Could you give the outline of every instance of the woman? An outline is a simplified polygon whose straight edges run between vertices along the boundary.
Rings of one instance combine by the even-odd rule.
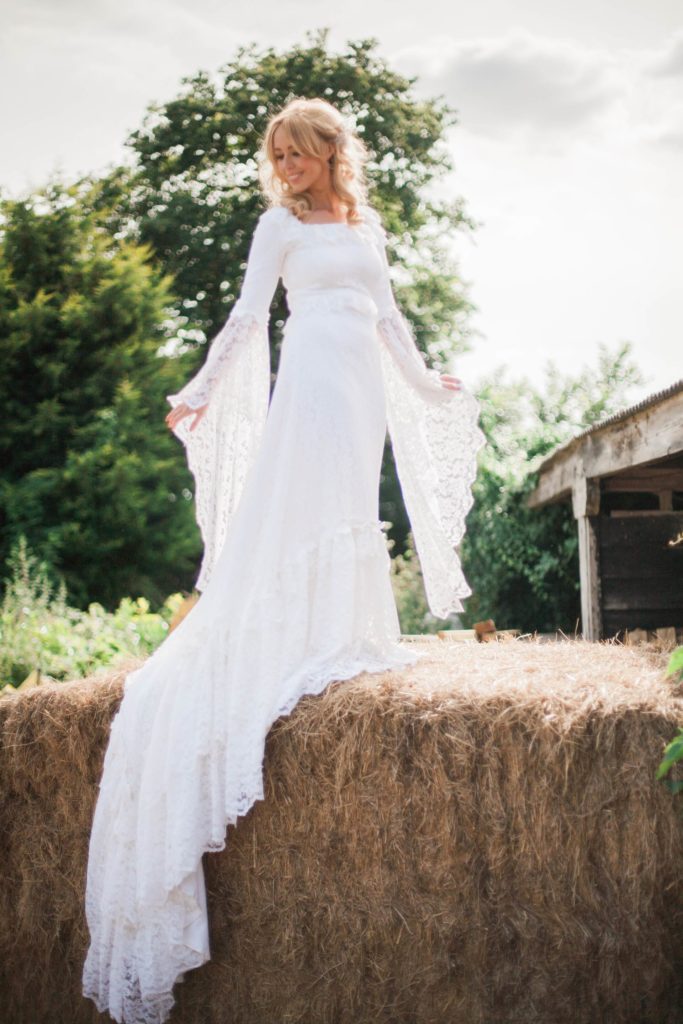
[[[119,1021],[159,1024],[171,1013],[174,983],[210,958],[202,853],[224,849],[226,829],[263,797],[262,761],[267,732],[278,717],[289,713],[303,694],[319,693],[331,682],[412,664],[421,656],[402,645],[385,538],[378,518],[380,469],[387,424],[432,611],[439,616],[462,609],[461,599],[471,593],[454,549],[462,536],[483,435],[477,424],[478,404],[455,376],[429,371],[393,298],[381,219],[366,202],[364,145],[327,101],[296,99],[270,120],[261,148],[261,184],[271,205],[257,221],[240,296],[199,372],[170,401],[167,424],[186,447],[204,545],[196,604],[142,667],[126,676],[123,700],[112,722],[90,841],[85,910],[92,939],[83,971],[83,993]],[[279,277],[286,286],[290,314],[285,326],[277,382],[269,405],[268,312]]]

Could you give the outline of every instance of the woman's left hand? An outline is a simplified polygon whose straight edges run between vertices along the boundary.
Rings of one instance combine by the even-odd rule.
[[[165,422],[170,429],[174,429],[179,422],[186,417],[191,415],[195,415],[195,419],[190,426],[190,431],[194,430],[205,414],[208,407],[208,403],[195,409],[181,402],[170,411],[169,411],[165,418]]]
[[[461,379],[449,374],[440,374],[440,381],[445,388],[453,390],[461,390]]]

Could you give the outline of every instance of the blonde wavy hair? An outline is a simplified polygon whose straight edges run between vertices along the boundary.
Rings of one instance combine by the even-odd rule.
[[[309,98],[296,97],[269,119],[257,154],[259,181],[269,206],[286,206],[301,220],[302,215],[312,210],[312,198],[307,190],[298,192],[278,174],[273,139],[276,129],[281,126],[285,128],[296,146],[303,155],[329,161],[332,189],[347,209],[347,218],[350,223],[358,223],[361,219],[358,206],[367,202],[367,187],[365,168],[369,154],[364,142],[346,122],[338,109],[323,98]],[[334,151],[327,159],[326,144],[334,145]]]

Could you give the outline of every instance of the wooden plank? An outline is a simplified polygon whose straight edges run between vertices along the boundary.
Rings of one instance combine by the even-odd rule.
[[[572,501],[573,513],[577,520],[579,547],[579,558],[582,634],[585,639],[592,641],[598,641],[601,635],[598,543],[596,523],[600,509],[600,481],[579,476],[572,483]]]
[[[598,515],[600,511],[600,481],[581,476],[576,478],[572,487],[572,505],[574,518]]]
[[[662,581],[670,579],[673,575],[669,554],[664,551],[643,555],[637,549],[617,553],[617,557],[606,559],[603,554],[599,552],[601,571],[601,586],[605,586],[612,580],[630,579],[647,581],[648,580]],[[681,560],[677,559],[676,564]]]
[[[672,510],[659,508],[657,509],[616,509],[610,510],[609,515],[612,518],[647,516],[656,517],[670,512]]]
[[[683,491],[683,469],[679,468],[668,469],[660,464],[652,467],[644,467],[622,472],[617,475],[604,477],[601,481],[603,492],[658,492],[664,490]]]
[[[623,629],[651,629],[683,625],[683,545],[671,544],[683,527],[683,512],[659,512],[655,515],[642,512],[633,516],[601,516],[599,531],[599,555],[601,570],[601,608],[604,636]]]
[[[638,511],[633,510],[633,514],[604,516],[601,525],[601,543],[609,542],[622,546],[626,544],[649,540],[652,543],[667,543],[675,538],[683,529],[683,512],[679,511],[644,510]],[[643,520],[641,524],[637,523],[639,519]]]
[[[613,636],[617,631],[636,628],[649,629],[656,629],[667,627],[683,628],[682,610],[670,609],[661,609],[639,610],[633,609],[629,610],[603,611],[602,616],[603,637]]]
[[[647,610],[659,608],[664,610],[683,608],[683,582],[676,577],[660,578],[602,578],[601,585],[601,605],[603,612],[610,610],[640,609]]]
[[[645,629],[635,628],[637,629],[631,629],[626,632],[624,639],[625,645],[634,646],[638,644],[648,642],[648,631]]]
[[[654,577],[662,579],[677,577],[683,581],[683,544],[675,542],[683,531],[683,512],[669,513],[659,512],[654,516],[644,513],[632,516],[601,516],[599,534],[599,560],[603,585],[612,578],[625,577],[643,579]]]
[[[475,629],[460,629],[458,630],[438,630],[436,635],[443,641],[448,642],[455,642],[470,641],[481,642],[482,636],[482,632]],[[519,636],[520,629],[512,628],[513,629],[492,630],[488,635],[494,639],[503,637],[507,638]]]
[[[664,643],[675,645],[677,641],[677,631],[675,627],[661,627],[656,630],[658,640]]]
[[[678,392],[625,418],[576,439],[549,456],[541,466],[538,484],[527,500],[528,507],[539,507],[550,502],[566,499],[570,496],[575,480],[580,477],[597,478],[667,459],[683,452],[683,392]]]
[[[601,624],[598,543],[596,533],[596,524],[597,516],[580,516],[577,520],[579,547],[579,562],[580,578],[582,634],[585,640],[596,641],[601,638]]]

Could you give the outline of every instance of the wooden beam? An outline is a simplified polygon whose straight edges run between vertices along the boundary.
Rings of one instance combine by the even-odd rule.
[[[572,502],[574,518],[597,515],[600,511],[600,481],[586,478],[585,476],[579,476],[574,480],[572,490]]]
[[[660,516],[671,515],[672,509],[661,508],[655,509],[614,509],[609,512],[610,518],[629,517]]]
[[[602,483],[603,492],[609,491],[622,492],[657,492],[669,490],[678,490],[683,491],[683,470],[679,469],[667,470],[654,466],[652,467],[641,467],[631,472],[624,472],[614,476],[603,478]]]
[[[601,628],[597,522],[600,509],[600,481],[579,477],[574,482],[572,489],[572,505],[578,528],[582,632],[584,639],[597,642],[601,637]]]
[[[540,467],[538,484],[527,500],[528,507],[538,507],[553,501],[566,500],[571,494],[575,478],[582,476],[590,478],[602,477],[680,455],[683,450],[683,392],[677,392],[655,404],[640,410],[625,418],[578,437],[549,456]]]
[[[577,521],[578,528],[582,631],[584,639],[591,641],[598,641],[601,637],[601,619],[599,599],[599,584],[597,550],[596,523],[596,517],[588,516],[582,516]]]

